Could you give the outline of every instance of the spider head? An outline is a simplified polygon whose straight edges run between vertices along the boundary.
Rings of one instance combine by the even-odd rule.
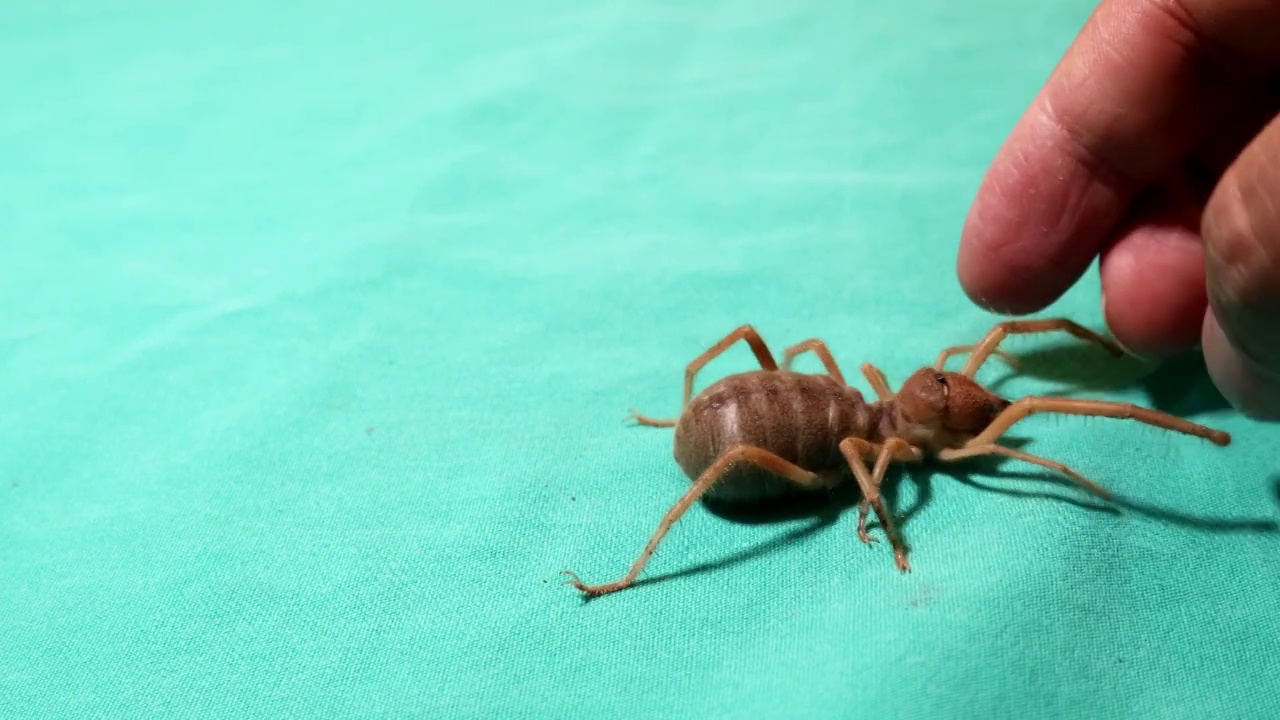
[[[897,394],[897,404],[903,419],[914,425],[959,435],[976,436],[1012,403],[987,390],[974,380],[962,374],[926,367],[917,371],[906,380]]]

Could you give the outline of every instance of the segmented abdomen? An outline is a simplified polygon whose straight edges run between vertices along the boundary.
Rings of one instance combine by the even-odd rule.
[[[848,472],[848,465],[838,448],[839,441],[851,435],[866,438],[875,421],[872,408],[857,389],[841,385],[827,374],[804,374],[785,371],[755,371],[726,377],[705,389],[688,404],[675,427],[674,453],[677,463],[691,480],[696,479],[722,455],[735,445],[749,445],[766,450],[809,471],[825,475]],[[799,491],[796,485],[748,463],[741,463],[724,475],[708,494],[721,500],[748,501],[767,499]]]

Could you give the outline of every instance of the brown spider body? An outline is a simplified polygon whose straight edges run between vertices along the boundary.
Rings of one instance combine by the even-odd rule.
[[[973,377],[990,355],[1006,356],[996,347],[1009,334],[1060,331],[1102,346],[1115,356],[1124,353],[1115,343],[1068,320],[1055,319],[1001,322],[977,345],[951,347],[942,351],[934,365],[916,370],[895,393],[877,367],[864,363],[860,369],[878,397],[874,402],[849,385],[824,342],[814,338],[786,348],[781,368],[754,328],[742,325],[686,366],[683,408],[676,420],[656,420],[634,413],[640,425],[674,428],[674,458],[693,485],[670,509],[627,574],[616,582],[592,586],[581,583],[571,572],[569,582],[591,597],[629,587],[668,530],[696,500],[707,497],[734,502],[766,502],[790,493],[824,491],[853,477],[862,492],[857,533],[864,543],[872,542],[864,525],[873,507],[893,549],[895,562],[902,572],[910,569],[904,546],[878,492],[890,462],[919,462],[927,457],[946,462],[992,454],[1026,461],[1064,474],[1093,494],[1109,500],[1110,493],[1060,463],[1001,445],[996,441],[1015,423],[1040,412],[1131,419],[1227,445],[1230,435],[1170,415],[1125,403],[1031,396],[1012,402],[986,390]],[[762,369],[727,376],[693,396],[694,377],[703,366],[740,339],[749,345]],[[788,368],[796,356],[807,351],[817,355],[827,371],[823,374],[797,373]],[[942,369],[949,356],[968,352],[971,357],[959,373]]]
[[[760,370],[727,376],[706,388],[689,402],[674,425],[674,460],[691,481],[695,481],[735,445],[763,448],[786,461],[822,477],[821,487],[829,487],[850,478],[850,468],[838,446],[842,439],[852,436],[870,439],[876,435],[881,409],[865,400],[861,392],[826,375]],[[719,481],[706,492],[707,497],[734,502],[760,502],[808,490],[756,464],[736,464],[721,475]]]

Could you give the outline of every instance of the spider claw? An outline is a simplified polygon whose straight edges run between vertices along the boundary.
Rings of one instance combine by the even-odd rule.
[[[620,589],[628,584],[613,583],[605,585],[593,586],[587,585],[580,580],[577,575],[570,571],[561,571],[561,575],[567,575],[571,578],[563,583],[563,585],[571,585],[590,598],[596,598]]]
[[[904,573],[910,573],[911,569],[908,561],[904,553],[900,552],[895,552],[895,563],[900,571]]]

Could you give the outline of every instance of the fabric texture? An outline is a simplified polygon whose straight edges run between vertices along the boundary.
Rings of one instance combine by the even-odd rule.
[[[663,418],[677,413],[685,364],[739,324],[753,323],[776,353],[808,336],[826,339],[851,382],[868,391],[857,367],[873,361],[895,386],[948,345],[975,342],[996,322],[964,299],[953,270],[961,223],[987,162],[1092,9],[1084,0],[1034,2],[418,3],[327,0],[308,3],[12,3],[0,12],[0,71],[7,101],[0,122],[0,397],[0,717],[154,717],[707,718],[1280,717],[1280,555],[1276,431],[1230,412],[1193,358],[1153,369],[1056,336],[1009,340],[1024,372],[991,362],[979,377],[1010,397],[1048,393],[1139,402],[1233,432],[1229,448],[1126,421],[1042,416],[1017,427],[1026,450],[1064,462],[1124,498],[1117,513],[1037,468],[1011,462],[895,473],[890,496],[912,549],[913,573],[897,573],[886,543],[859,543],[854,510],[736,519],[697,505],[669,533],[636,588],[587,603],[561,580],[566,568],[595,583],[620,578],[687,483],[672,459],[670,430],[626,426],[628,408]],[[1101,329],[1095,274],[1047,312]],[[706,367],[697,386],[755,364],[740,344]]]

